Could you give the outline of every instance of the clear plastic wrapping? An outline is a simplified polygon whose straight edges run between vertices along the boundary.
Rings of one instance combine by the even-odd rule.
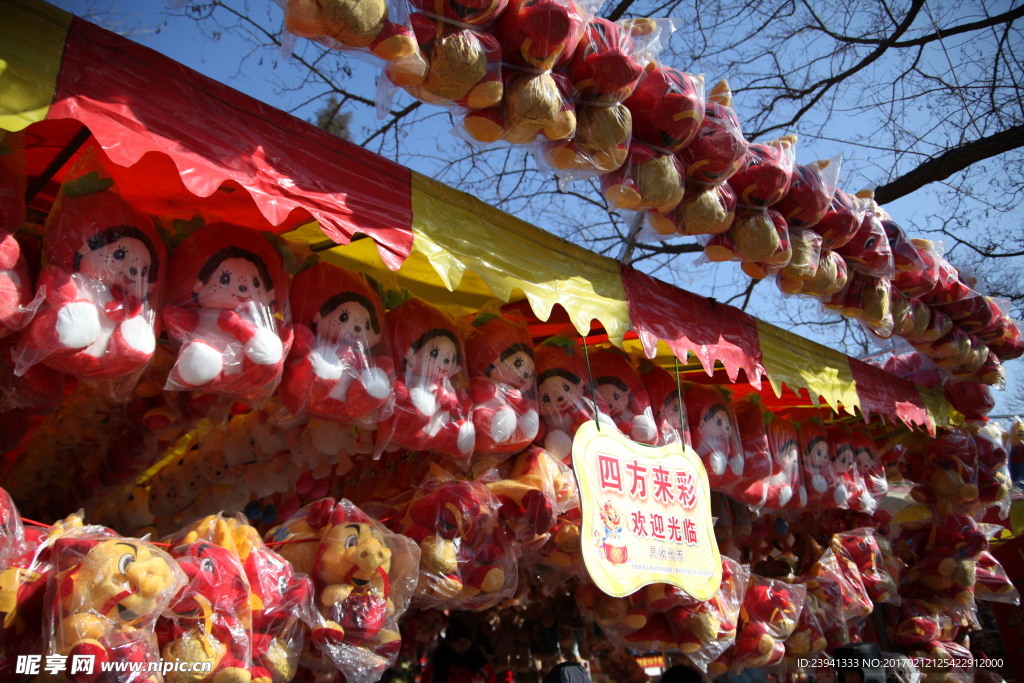
[[[723,489],[730,496],[757,511],[765,504],[768,492],[766,487],[760,484],[772,474],[774,466],[769,439],[765,424],[764,410],[757,395],[753,394],[745,399],[735,402],[734,409],[743,451],[743,469],[736,481]]]
[[[750,581],[750,570],[748,565],[743,565],[728,557],[722,557],[722,582],[716,595],[706,602],[691,606],[681,606],[670,609],[667,615],[675,636],[675,642],[680,651],[699,669],[706,672],[710,663],[735,643],[740,610]]]
[[[523,548],[533,550],[537,544],[545,542],[556,523],[559,514],[578,505],[578,493],[571,469],[540,448],[533,447],[523,451],[515,457],[505,476],[487,482],[488,487],[500,502],[500,515],[510,534]]]
[[[769,666],[780,663],[785,654],[784,641],[793,633],[805,602],[806,588],[800,584],[788,584],[782,581],[751,574],[749,586],[744,596],[740,614],[740,623],[736,641],[731,650],[730,663],[734,670]]]
[[[834,465],[827,431],[822,424],[812,421],[805,421],[798,426],[797,431],[800,447],[802,475],[807,494],[807,503],[811,506],[820,506],[826,508],[846,508],[849,493],[844,482],[839,476]]]
[[[822,239],[818,234],[809,230],[794,228],[790,225],[789,236],[791,248],[791,257],[788,263],[779,270],[777,281],[778,286],[783,292],[791,294],[798,293],[801,288],[801,281],[810,279],[816,275],[821,257],[821,249]]]
[[[724,79],[713,87],[705,104],[704,116],[697,134],[692,141],[677,153],[683,165],[687,182],[708,186],[722,185],[740,169],[747,149],[747,143],[743,135],[740,122],[731,106],[731,92],[727,83]]]
[[[736,209],[735,192],[726,184],[710,186],[691,184],[684,189],[684,196],[681,202],[669,213],[648,213],[647,218],[651,229],[659,235],[682,235],[686,236],[719,234],[728,230],[734,220]]]
[[[840,158],[833,158],[795,166],[791,182],[788,190],[775,206],[783,215],[790,226],[796,228],[811,228],[817,225],[829,210],[836,188],[840,167]]]
[[[684,189],[681,165],[676,157],[670,153],[635,139],[630,142],[625,162],[617,169],[600,177],[600,186],[605,199],[615,208],[632,211],[651,211],[661,214],[670,213],[684,198]]]
[[[452,458],[460,466],[467,467],[474,449],[476,437],[474,424],[471,419],[472,406],[462,338],[456,323],[449,315],[422,300],[413,298],[385,314],[396,370],[395,392],[396,404],[388,429],[393,431],[392,441],[404,449],[437,452]]]
[[[745,208],[739,208],[736,212],[735,216],[727,232],[711,236],[705,243],[704,254],[710,261],[717,262],[734,260],[748,262],[769,263],[774,259],[779,259],[784,266],[788,261],[786,257],[791,251],[788,228],[781,214],[771,209],[766,210]]]
[[[42,291],[37,297],[31,269],[15,234],[23,228],[26,216],[25,195],[28,179],[26,174],[23,139],[20,134],[0,134],[0,339],[22,329],[32,318],[42,301]]]
[[[852,270],[867,276],[886,279],[891,279],[895,273],[893,256],[884,227],[877,213],[869,210],[865,213],[858,229],[848,241],[834,250],[842,255]]]
[[[704,88],[703,79],[651,60],[647,66],[633,93],[624,103],[632,113],[634,139],[673,154],[684,148],[697,136],[704,114]]]
[[[122,381],[131,387],[154,356],[159,329],[157,317],[162,301],[166,251],[152,218],[132,207],[121,196],[104,167],[98,146],[89,146],[76,163],[63,184],[43,232],[43,267],[36,286],[45,296],[35,316],[20,336],[16,356],[16,373],[22,374],[39,362],[75,377]],[[110,395],[121,393],[112,388]]]
[[[876,603],[901,604],[896,581],[889,571],[881,547],[876,538],[876,530],[870,526],[836,534],[832,537],[831,546],[834,553],[844,556],[854,563],[859,572],[861,580],[870,599]]]
[[[688,422],[693,440],[693,446],[707,470],[710,486],[715,489],[736,482],[743,471],[744,463],[743,448],[730,395],[723,387],[687,383],[684,388]]]
[[[292,340],[288,291],[289,283],[280,255],[273,244],[261,234],[238,226],[214,223],[198,230],[175,249],[170,268],[168,304],[161,314],[168,333],[180,346],[175,362],[166,382],[165,390],[214,392],[247,399],[267,398],[278,385]]]
[[[739,205],[744,207],[761,208],[769,207],[781,200],[789,190],[795,161],[796,135],[789,135],[764,143],[753,143],[749,145],[742,166],[728,181],[736,193]]]
[[[390,415],[394,405],[394,365],[385,326],[384,310],[378,291],[364,275],[320,262],[300,272],[294,279],[291,291],[295,328],[294,344],[286,365],[279,393],[282,401],[290,412],[335,422],[360,424],[370,429]]]
[[[800,463],[800,446],[796,426],[786,419],[778,416],[772,416],[767,423],[767,433],[773,464],[771,473],[762,483],[756,482],[750,485],[756,490],[746,495],[757,495],[756,489],[765,487],[765,508],[770,510],[801,509],[807,505],[807,493]]]
[[[828,209],[813,229],[824,238],[823,246],[828,249],[838,249],[851,240],[861,227],[867,208],[865,200],[849,195],[837,187],[829,204]]]
[[[652,406],[659,438],[654,445],[660,446],[669,443],[679,443],[687,445],[692,444],[687,418],[682,382],[674,375],[661,367],[652,365],[643,378]]]
[[[405,536],[392,532],[349,501],[326,498],[306,506],[287,521],[267,533],[268,542],[280,543],[280,553],[294,568],[312,579],[320,618],[311,632],[312,649],[307,649],[305,661],[317,670],[340,670],[348,681],[362,683],[377,680],[396,659],[401,642],[397,623],[407,609],[416,586],[420,552],[415,543]]]
[[[608,409],[608,414],[622,433],[635,441],[652,445],[657,441],[658,435],[650,398],[639,374],[627,356],[615,348],[592,350],[589,355],[590,365],[597,391],[603,396]]]

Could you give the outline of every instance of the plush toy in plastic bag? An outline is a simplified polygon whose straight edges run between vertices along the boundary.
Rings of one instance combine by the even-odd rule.
[[[65,656],[70,666],[77,658],[84,669],[72,674],[68,668],[70,680],[80,683],[102,680],[109,666],[144,667],[160,658],[154,630],[157,619],[185,583],[184,574],[168,554],[145,541],[121,537],[101,527],[84,527],[60,536],[54,543],[55,573],[51,578],[48,593],[50,604],[49,644],[45,654]],[[117,676],[118,681],[145,681],[151,679],[151,673],[140,671]]]
[[[684,148],[697,136],[704,114],[704,88],[703,79],[651,60],[647,66],[633,93],[624,103],[632,112],[634,137],[659,149],[674,153]]]
[[[653,445],[658,437],[649,395],[638,373],[626,355],[614,349],[600,349],[589,352],[590,365],[597,391],[604,397],[610,415],[621,432],[635,441]]]
[[[722,582],[715,596],[706,602],[691,606],[672,607],[667,616],[675,634],[675,642],[681,652],[699,669],[706,672],[710,663],[732,646],[736,639],[739,614],[750,580],[750,568],[727,557],[722,557]]]
[[[864,214],[858,229],[846,243],[835,248],[844,258],[852,269],[864,275],[891,280],[895,273],[894,261],[890,245],[879,215],[874,211],[868,210]]]
[[[685,387],[685,399],[688,422],[693,440],[693,447],[706,467],[711,487],[716,488],[736,482],[743,472],[744,464],[744,454],[731,399],[727,391],[721,387],[688,383]]]
[[[292,340],[288,294],[288,280],[279,254],[272,243],[256,232],[228,224],[213,224],[200,229],[176,248],[171,264],[168,303],[163,312],[164,323],[171,337],[182,345],[166,385],[165,390],[199,390],[252,399],[268,396],[277,387]]]
[[[555,336],[535,348],[538,377],[538,396],[541,424],[536,442],[558,459],[565,461],[571,455],[573,438],[577,429],[586,421],[596,419],[613,426],[603,394],[595,393],[583,355],[584,351],[567,337]]]
[[[24,528],[13,500],[8,492],[0,487],[0,571],[5,570],[13,559],[23,554],[26,549]]]
[[[762,484],[773,472],[774,467],[763,407],[755,394],[743,400],[737,401],[734,405],[735,416],[743,451],[743,468],[737,480],[722,488],[724,492],[753,509],[758,510],[765,504],[769,489]]]
[[[938,505],[940,514],[947,514],[955,506],[968,504],[978,499],[978,448],[972,434],[965,431],[953,431],[941,435],[923,446],[923,451],[902,460],[906,468],[906,478],[916,483],[910,494],[918,502]]]
[[[662,214],[668,213],[677,207],[684,195],[683,179],[680,163],[676,156],[635,138],[630,142],[626,159],[618,169],[600,177],[601,191],[609,204],[619,209],[631,211],[652,211]]]
[[[659,366],[653,365],[642,377],[644,384],[651,402],[658,434],[658,438],[654,445],[660,446],[670,443],[692,444],[688,425],[682,384],[676,376]]]
[[[692,141],[679,151],[678,155],[683,164],[687,182],[707,186],[716,186],[724,183],[740,169],[747,149],[747,143],[743,135],[740,122],[732,108],[732,94],[727,82],[723,79],[713,87],[705,104],[704,115],[697,134]]]
[[[449,456],[461,465],[467,465],[475,446],[475,428],[471,418],[471,405],[462,337],[454,320],[436,307],[414,298],[387,313],[386,318],[396,370],[395,396],[396,406],[390,421],[394,428],[393,442],[404,449],[433,451]]]
[[[770,474],[761,481],[752,482],[742,496],[747,499],[763,499],[765,509],[778,510],[790,508],[803,508],[806,504],[806,494],[799,464],[799,444],[795,426],[784,418],[766,415],[766,425],[765,429],[772,458],[772,468]]]
[[[240,519],[214,515],[196,521],[176,536],[179,544],[211,543],[230,552],[244,570],[249,590],[246,607],[251,618],[249,636],[251,643],[251,657],[254,670],[263,669],[273,683],[282,683],[293,679],[299,666],[299,658],[304,648],[307,625],[316,623],[313,617],[313,584],[308,576],[297,572],[289,561],[265,545],[257,530]]]
[[[873,603],[887,603],[896,605],[900,603],[895,579],[889,572],[881,549],[876,538],[875,528],[865,527],[833,535],[830,546],[834,553],[847,559],[855,564],[868,595]]]
[[[804,421],[797,430],[800,447],[802,475],[807,494],[808,505],[822,506],[826,508],[847,508],[848,493],[845,483],[837,477],[837,473],[833,465],[827,432],[822,424],[812,421]]]
[[[545,540],[557,521],[557,515],[579,502],[574,479],[570,469],[541,448],[530,448],[517,455],[507,476],[486,482],[488,487],[501,503],[500,516],[507,527],[510,535],[526,547]]]
[[[41,301],[41,297],[36,296],[31,269],[15,233],[21,229],[25,221],[25,195],[27,180],[22,136],[14,134],[0,135],[0,339],[23,328],[30,321]]]
[[[874,512],[877,507],[877,501],[868,493],[866,483],[857,462],[857,457],[853,442],[851,429],[847,425],[840,423],[835,423],[826,428],[833,468],[838,486],[842,486],[846,493],[846,505],[849,509],[869,513]]]
[[[420,546],[420,578],[416,593],[417,603],[440,608],[482,610],[493,606],[516,591],[518,567],[511,544],[501,523],[500,514],[501,500],[482,482],[465,482],[452,479],[447,473],[434,472],[406,499],[398,503],[399,509],[391,511],[387,522],[390,528],[409,537]]]
[[[817,273],[821,257],[821,237],[812,231],[790,227],[788,233],[791,250],[791,256],[788,262],[779,269],[777,276],[776,283],[780,290],[787,294],[796,294],[801,293],[804,281],[814,278]]]
[[[500,315],[481,314],[467,327],[466,348],[471,393],[473,402],[472,419],[476,436],[475,452],[480,453],[515,453],[521,451],[533,441],[539,429],[539,420],[537,398],[537,377],[532,338],[527,327],[521,323]]]
[[[378,292],[363,274],[320,263],[298,273],[290,290],[295,327],[295,344],[288,359],[279,394],[289,411],[335,422],[353,422],[373,427],[393,409],[394,366],[385,329],[384,309]]]
[[[789,236],[788,226],[781,214],[773,209],[739,208],[736,212],[735,216],[727,231],[720,234],[716,234],[706,241],[703,254],[712,262],[730,261],[753,262],[761,264],[761,269],[743,270],[753,277],[764,277],[786,265],[792,257],[792,246]]]
[[[805,600],[806,588],[800,584],[787,584],[781,581],[751,574],[749,586],[744,596],[740,614],[740,625],[730,661],[733,667],[740,669],[768,666],[781,662],[785,652],[784,642],[794,630]]]
[[[866,430],[854,427],[851,436],[856,466],[864,483],[865,492],[878,503],[888,493],[888,482],[886,478],[884,466],[880,455],[871,436]]]
[[[852,239],[861,227],[867,207],[864,200],[850,195],[837,187],[829,204],[828,209],[817,224],[812,227],[823,239],[823,247],[832,250],[840,248]]]
[[[775,206],[784,216],[788,224],[794,228],[811,228],[817,225],[829,210],[838,179],[840,160],[836,158],[816,161],[809,164],[799,164],[794,167],[792,179],[788,190]]]
[[[413,10],[410,19],[419,48],[427,64],[427,71],[422,82],[406,89],[415,97],[430,104],[453,105],[469,109],[478,109],[496,106],[502,100],[502,86],[501,73],[502,52],[497,39],[485,29],[506,9],[507,0],[492,0],[467,6],[453,2],[429,0],[412,0],[410,4]]]
[[[211,677],[227,680],[269,679],[269,671],[252,668],[250,626],[249,584],[240,563],[229,551],[205,540],[175,545],[170,552],[189,581],[170,603],[157,629],[158,642],[162,659],[180,666],[184,662],[197,662],[208,666]],[[170,683],[189,680],[192,674],[184,675],[176,671],[167,673],[164,679]]]
[[[76,377],[101,379],[136,378],[153,358],[158,333],[157,320],[167,255],[152,218],[136,210],[119,196],[114,182],[104,170],[98,148],[88,148],[65,181],[43,232],[43,267],[36,286],[45,296],[43,303],[21,337],[17,353],[16,371],[20,374],[39,362]]]
[[[324,621],[312,631],[311,659],[317,669],[328,670],[333,666],[343,673],[348,681],[364,683],[375,680],[395,661],[401,644],[398,622],[408,606],[417,580],[419,549],[408,538],[392,532],[347,500],[326,498],[306,506],[284,524],[269,531],[266,538],[279,543],[281,555],[292,563],[295,570],[310,575],[316,588],[316,605]]]
[[[675,234],[691,236],[702,235],[716,235],[728,231],[735,217],[736,205],[735,193],[728,184],[715,185],[706,187],[691,183],[686,186],[683,200],[671,211],[665,214],[655,213],[648,213],[647,218],[652,230],[660,235],[671,235]]]
[[[823,602],[813,591],[807,590],[805,597],[805,603],[793,632],[784,643],[787,660],[801,660],[805,661],[815,658],[825,652],[828,645],[823,624],[829,617],[828,612],[834,608]]]

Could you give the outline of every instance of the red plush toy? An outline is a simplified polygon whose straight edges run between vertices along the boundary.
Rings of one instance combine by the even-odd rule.
[[[790,185],[786,193],[775,206],[783,215],[790,226],[797,228],[810,228],[816,226],[830,209],[833,196],[835,192],[839,169],[838,160],[820,160],[807,164],[795,165]]]
[[[763,496],[765,509],[780,510],[786,508],[803,508],[807,502],[805,489],[799,463],[799,446],[796,429],[793,424],[783,418],[775,416],[767,423],[766,430],[772,461],[772,472],[761,482],[752,482],[744,496],[755,499]]]
[[[379,294],[364,275],[321,263],[300,272],[294,279],[291,298],[295,324],[295,344],[288,359],[279,393],[284,404],[294,414],[304,414],[334,422],[356,422],[372,428],[393,409],[394,365],[384,327],[384,310]]]
[[[238,226],[219,224],[204,227],[189,237],[175,250],[171,265],[168,305],[162,313],[169,334],[182,345],[165,386],[165,390],[199,390],[246,398],[268,396],[278,385],[292,338],[288,300],[288,279],[277,251],[262,235]]]
[[[890,245],[879,215],[874,211],[869,210],[865,213],[858,229],[846,243],[835,248],[837,252],[844,257],[850,268],[864,275],[886,279],[891,279],[894,275],[894,261]]]
[[[845,424],[835,423],[826,427],[832,462],[832,468],[836,478],[837,488],[841,487],[846,493],[846,506],[850,509],[868,513],[873,513],[877,506],[876,499],[868,494],[865,481],[858,466],[856,453],[853,443],[851,430]]]
[[[833,535],[831,542],[831,548],[836,555],[847,558],[855,564],[868,595],[873,602],[882,603],[899,604],[899,598],[895,579],[888,570],[883,554],[876,537],[874,528],[867,527]]]
[[[697,136],[704,114],[704,92],[703,81],[699,78],[653,61],[647,66],[633,93],[624,103],[632,112],[634,137],[660,150],[675,153],[687,146]]]
[[[503,54],[496,38],[484,29],[506,9],[507,0],[490,0],[464,5],[446,0],[411,0],[412,9],[411,22],[422,55],[426,58],[427,70],[423,82],[409,88],[410,93],[421,100],[435,104],[451,104],[470,109],[479,109],[496,106],[502,99],[502,85],[500,69]]]
[[[813,228],[823,239],[823,247],[831,250],[838,249],[851,240],[861,227],[866,209],[865,200],[849,195],[837,187],[827,210],[822,218]]]
[[[251,655],[249,583],[237,558],[228,550],[206,541],[197,541],[172,547],[171,554],[189,581],[172,601],[156,630],[162,659],[172,662],[201,662],[210,664],[210,675],[228,680],[270,680],[269,672],[261,668],[253,668]]]
[[[706,602],[694,605],[674,607],[668,611],[667,617],[675,635],[675,643],[682,653],[696,666],[703,671],[707,671],[710,664],[723,652],[729,649],[735,641],[740,610],[743,603],[750,579],[750,566],[740,564],[728,557],[722,557],[722,581],[716,595]]]
[[[731,400],[727,391],[721,387],[687,383],[685,396],[687,420],[690,425],[694,448],[706,467],[711,488],[717,488],[737,481],[744,469],[744,456]]]
[[[25,193],[27,182],[22,136],[11,134],[0,136],[0,339],[24,327],[32,317],[39,302],[34,299],[34,290],[31,271],[15,234],[25,223]]]
[[[466,344],[471,393],[473,401],[472,418],[476,436],[476,453],[515,453],[521,451],[533,441],[539,429],[537,394],[537,376],[531,335],[524,324],[499,315],[484,314],[475,318],[467,329]]]
[[[571,455],[573,435],[584,422],[595,419],[612,424],[607,405],[602,394],[594,394],[582,350],[566,337],[554,337],[536,347],[535,353],[538,376],[538,398],[541,423],[536,442],[556,458],[565,461]]]
[[[39,361],[70,375],[85,378],[111,379],[138,375],[153,358],[158,333],[157,320],[166,252],[152,219],[126,203],[113,187],[113,180],[103,175],[98,149],[89,149],[69,176],[47,221],[43,236],[43,269],[36,284],[41,294],[45,292],[43,303],[19,342],[16,371],[20,374]]]
[[[778,580],[752,575],[740,612],[740,625],[730,660],[733,667],[740,669],[769,666],[779,663],[785,654],[784,642],[794,631],[805,601],[806,589],[802,584],[787,584]]]
[[[638,373],[626,355],[614,349],[592,350],[589,355],[590,365],[597,391],[604,397],[609,413],[619,430],[634,441],[654,445],[658,435],[650,399]]]
[[[789,135],[764,143],[753,143],[748,146],[744,160],[739,170],[729,179],[729,183],[736,193],[739,205],[754,208],[766,208],[778,202],[786,195],[791,183],[794,166],[796,135]]]
[[[463,341],[454,320],[442,311],[415,297],[389,312],[386,317],[396,371],[395,394],[397,404],[390,420],[394,443],[405,449],[434,451],[448,456],[467,466],[474,448],[476,436],[474,424],[471,420],[471,405],[464,359]]]
[[[845,483],[838,477],[833,464],[828,436],[824,426],[816,422],[808,421],[801,424],[797,430],[800,447],[802,476],[807,493],[807,501],[809,505],[830,508],[847,508],[848,493]]]
[[[885,473],[884,465],[872,438],[865,430],[854,428],[852,432],[852,441],[855,462],[864,484],[867,495],[878,501],[885,496],[888,491],[888,483]]]
[[[687,420],[682,383],[671,372],[653,364],[643,377],[644,384],[651,402],[658,434],[658,438],[654,445],[660,446],[669,443],[691,444],[691,438]]]
[[[765,504],[769,489],[763,483],[773,473],[774,467],[769,438],[765,423],[765,413],[761,404],[756,395],[752,395],[745,400],[738,401],[734,406],[743,452],[743,469],[737,481],[722,490],[753,509],[760,509]]]
[[[727,82],[723,80],[713,87],[705,104],[704,115],[696,137],[678,152],[678,156],[684,167],[687,182],[705,185],[719,185],[725,182],[740,169],[747,150],[747,143],[743,135],[741,125],[731,106],[732,94]]]

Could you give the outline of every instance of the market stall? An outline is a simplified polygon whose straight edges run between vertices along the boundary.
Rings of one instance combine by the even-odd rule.
[[[10,292],[25,292],[4,328],[0,407],[4,431],[0,484],[14,499],[0,501],[0,612],[4,613],[0,669],[27,675],[28,657],[172,663],[168,680],[194,663],[263,681],[341,671],[347,681],[376,680],[392,665],[404,676],[417,675],[447,621],[467,620],[490,638],[494,665],[526,681],[561,658],[583,658],[610,681],[639,676],[635,655],[659,652],[719,677],[765,666],[799,681],[839,645],[864,638],[929,661],[929,680],[969,680],[967,633],[977,628],[976,600],[1017,599],[989,545],[1009,507],[1006,436],[977,418],[982,405],[914,383],[563,241],[534,226],[257,102],[151,51],[42,3],[5,0],[0,37],[0,125],[3,129],[4,231]],[[609,470],[595,470],[597,494],[582,482],[576,433],[581,426],[668,451],[651,465],[651,498],[635,493],[643,455],[620,457],[633,478],[635,507]],[[644,539],[661,568],[687,568],[695,547],[714,563],[713,586],[661,579],[620,595],[594,584],[594,561],[619,566],[639,551],[621,539]],[[659,463],[677,474],[684,521],[705,520],[669,536],[653,519],[673,520],[676,483],[657,479]],[[127,581],[146,601],[99,594]],[[147,582],[128,570],[148,566]]]

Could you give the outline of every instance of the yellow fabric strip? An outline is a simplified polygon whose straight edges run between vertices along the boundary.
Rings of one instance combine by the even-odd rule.
[[[0,128],[13,132],[21,130],[31,124],[45,118],[53,97],[63,54],[64,46],[72,15],[43,2],[32,0],[0,0],[0,105]]]
[[[617,262],[574,245],[486,204],[467,194],[453,189],[417,173],[412,173],[412,194],[414,241],[413,251],[424,256],[448,289],[454,292],[474,291],[478,281],[464,282],[470,274],[474,274],[490,293],[503,301],[513,300],[517,289],[526,297],[538,319],[547,320],[555,303],[562,304],[579,333],[588,334],[592,319],[600,322],[614,344],[620,344],[629,326],[629,317]]]
[[[851,415],[860,405],[855,382],[846,356],[838,352],[757,319],[760,346],[763,354],[763,363],[776,396],[780,396],[783,383],[794,391],[806,388],[813,402],[820,397],[837,413],[842,409]]]

